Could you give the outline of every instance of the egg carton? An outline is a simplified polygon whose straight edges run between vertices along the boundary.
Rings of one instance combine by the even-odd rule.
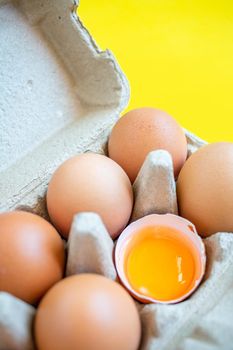
[[[76,14],[77,2],[65,0],[20,0],[16,1],[0,0],[0,71],[1,81],[0,108],[0,211],[22,209],[37,213],[48,219],[45,200],[47,185],[55,169],[66,159],[76,154],[88,151],[107,154],[106,142],[112,127],[129,100],[129,87],[126,79],[110,51],[101,51]],[[171,349],[180,350],[208,350],[233,349],[232,315],[233,311],[233,235],[226,233],[217,233],[204,240],[207,254],[207,267],[204,280],[195,293],[188,299],[178,304],[170,305],[153,304],[143,305],[136,301],[142,324],[142,335],[141,350]],[[113,258],[114,244],[99,216],[94,213],[79,213],[74,218],[67,246],[67,258],[66,275],[88,272],[101,274],[113,280],[117,279]],[[177,213],[176,185],[174,180],[171,157],[165,150],[152,151],[147,157],[133,186],[135,201],[131,222],[149,213]],[[33,325],[36,309],[24,302],[5,292],[0,292],[0,350],[35,350],[33,335]],[[185,130],[188,143],[188,156],[206,143],[194,135]]]

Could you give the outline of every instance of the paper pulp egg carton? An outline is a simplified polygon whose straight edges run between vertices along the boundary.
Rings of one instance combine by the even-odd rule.
[[[129,96],[129,87],[126,79],[113,55],[108,51],[101,51],[76,14],[77,1],[68,0],[20,0],[16,1],[0,0],[0,180],[0,211],[22,209],[34,212],[48,219],[45,202],[45,196],[48,183],[55,169],[65,160],[73,155],[88,151],[106,153],[106,143],[111,129],[128,102]],[[207,255],[207,268],[204,281],[195,293],[187,300],[175,305],[166,305],[154,304],[143,305],[135,301],[140,314],[142,326],[142,340],[140,348],[144,350],[168,349],[183,350],[202,350],[233,349],[233,235],[226,233],[218,233],[205,240]],[[81,213],[74,217],[67,246],[68,257],[66,269],[66,275],[88,272],[102,274],[113,280],[117,278],[112,256],[115,242],[111,239],[99,216],[94,213]],[[151,213],[177,213],[176,186],[173,174],[171,157],[165,150],[152,151],[147,157],[134,184],[135,203],[131,221]],[[35,350],[32,328],[35,315],[35,308],[7,293],[0,292],[0,350]],[[189,155],[206,143],[186,131],[188,143]]]

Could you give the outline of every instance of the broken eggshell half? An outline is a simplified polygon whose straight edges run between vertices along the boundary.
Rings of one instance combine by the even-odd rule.
[[[170,304],[179,302],[185,299],[194,292],[200,283],[204,275],[206,262],[205,247],[203,241],[197,233],[194,225],[187,220],[176,215],[170,214],[161,215],[159,214],[151,214],[140,219],[132,223],[123,231],[118,240],[115,249],[115,264],[118,275],[121,282],[134,298],[144,303],[157,303]],[[129,277],[127,274],[126,262],[130,252],[134,248],[136,243],[140,240],[140,236],[144,233],[146,228],[162,228],[172,229],[172,239],[182,242],[185,242],[193,257],[194,267],[194,272],[192,276],[191,281],[182,295],[168,300],[163,300],[157,299],[148,294],[145,294],[136,289],[130,282]],[[146,270],[146,263],[144,267]]]

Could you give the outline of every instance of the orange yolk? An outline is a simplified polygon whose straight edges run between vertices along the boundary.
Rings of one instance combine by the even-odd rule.
[[[153,298],[159,301],[165,301],[174,300],[184,295],[194,286],[196,271],[196,259],[195,248],[191,245],[189,241],[177,235],[178,231],[169,227],[147,227],[139,232],[129,243],[125,263],[125,269],[129,283],[134,290],[142,295]]]

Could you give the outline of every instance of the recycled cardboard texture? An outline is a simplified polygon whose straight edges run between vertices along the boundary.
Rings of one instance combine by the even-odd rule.
[[[1,86],[0,103],[0,211],[22,208],[47,216],[44,198],[48,182],[55,168],[68,157],[89,150],[102,153],[106,153],[106,141],[112,126],[127,103],[129,96],[129,89],[125,78],[114,58],[109,51],[101,52],[74,12],[75,1],[61,0],[24,0],[13,2],[0,0],[0,82]],[[141,316],[143,332],[141,350],[167,349],[184,350],[233,349],[232,315],[233,311],[233,260],[233,236],[228,233],[218,233],[205,240],[208,257],[206,279],[196,292],[187,300],[177,305],[143,305],[135,301]],[[94,213],[86,213],[75,216],[68,245],[68,256],[67,275],[84,271],[99,273],[115,280],[116,273],[111,259],[113,244],[106,231],[100,218]],[[138,218],[148,211],[157,213],[162,207],[164,212],[175,212],[177,207],[171,163],[166,152],[152,152],[147,159],[134,185],[136,202],[133,216]],[[33,349],[31,328],[33,321],[34,309],[18,299],[5,293],[0,293],[0,301],[5,307],[0,307],[0,350]],[[186,131],[189,155],[206,143],[194,135]],[[156,183],[168,188],[154,188],[154,202],[151,198],[151,175]],[[90,252],[90,246],[93,253],[90,262],[80,250]],[[150,204],[148,209],[145,204],[146,198]],[[82,248],[76,243],[82,239]],[[142,188],[145,193],[142,201]]]
[[[10,349],[19,350],[34,350],[34,342],[33,338],[32,333],[33,320],[35,315],[35,308],[19,299],[9,294],[4,292],[0,292],[0,350],[6,350]]]
[[[151,349],[155,350],[160,349],[168,350],[173,349],[179,350],[200,349],[232,349],[232,335],[230,331],[230,327],[223,322],[219,331],[219,322],[211,322],[213,315],[213,308],[218,302],[232,286],[233,276],[232,268],[233,258],[233,235],[226,233],[218,233],[204,240],[207,254],[207,267],[205,277],[203,283],[190,298],[183,302],[173,305],[147,305],[141,311],[141,316],[144,332],[143,344],[142,349]],[[221,337],[224,333],[228,334],[226,338]],[[230,306],[232,311],[232,303]]]
[[[1,160],[0,164],[1,186],[0,210],[13,209],[19,205],[35,206],[38,200],[38,195],[43,196],[52,173],[56,167],[68,157],[86,150],[100,151],[106,142],[109,132],[120,112],[128,102],[129,92],[127,81],[112,54],[108,51],[103,52],[98,49],[94,42],[77,17],[75,11],[76,5],[75,1],[61,0],[57,1],[23,0],[15,2],[18,6],[9,1],[0,1],[0,48],[1,52],[0,77],[1,90],[0,99],[0,148]]]
[[[176,186],[173,171],[173,165],[171,156],[166,150],[157,150],[149,153],[147,156],[133,185],[135,202],[131,221],[134,221],[142,217],[153,213],[164,214],[168,213],[176,214],[178,213],[176,196]]]
[[[66,276],[82,273],[89,273],[89,272],[101,274],[113,280],[116,280],[116,271],[113,262],[113,252],[114,244],[101,219],[96,213],[80,213],[74,217],[69,236],[67,248],[68,252],[66,271]],[[85,249],[81,248],[85,246]]]
[[[231,332],[228,331],[231,326],[231,315],[228,308],[233,306],[230,303],[233,299],[231,295],[231,299],[227,299],[227,304],[222,306],[228,310],[228,319],[222,310],[222,321],[219,328],[219,311],[216,312],[213,308],[232,285],[233,275],[232,269],[233,257],[233,235],[226,233],[218,233],[204,240],[207,253],[207,268],[204,281],[201,286],[190,298],[185,301],[175,305],[165,305],[153,304],[144,306],[137,303],[141,318],[143,330],[142,344],[141,349],[190,349],[190,345],[197,349],[199,348],[228,349],[229,343],[231,339]],[[76,215],[73,222],[68,243],[68,252],[67,275],[85,272],[99,273],[114,280],[116,276],[112,259],[113,243],[98,215],[94,213],[82,213]],[[215,344],[219,344],[219,337],[221,341],[221,347],[215,346]],[[226,337],[221,337],[225,330]],[[159,174],[156,168],[154,173]],[[165,152],[164,156],[165,160],[167,156]],[[167,201],[168,209],[170,201]],[[160,166],[161,160],[157,166]],[[215,330],[215,323],[217,326]]]

